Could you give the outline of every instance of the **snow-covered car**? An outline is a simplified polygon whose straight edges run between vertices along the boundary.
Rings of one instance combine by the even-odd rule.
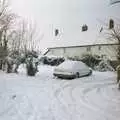
[[[68,60],[64,62],[58,66],[54,68],[53,75],[61,78],[78,78],[82,76],[85,76],[93,74],[92,73],[92,69],[90,68],[84,63],[80,61],[76,61]]]

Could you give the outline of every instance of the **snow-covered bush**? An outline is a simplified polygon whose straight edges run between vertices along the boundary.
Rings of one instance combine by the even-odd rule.
[[[105,59],[97,55],[88,54],[84,54],[81,58],[77,56],[69,58],[67,58],[71,60],[82,61],[83,62],[94,70],[101,71],[114,71],[114,69],[111,65],[111,60],[110,62],[107,58]]]
[[[33,51],[26,51],[25,55],[27,59],[29,57],[38,58],[38,53],[36,51],[32,50]]]
[[[117,66],[119,65],[119,61],[115,60],[111,60],[113,61],[110,61],[110,65],[116,70]]]
[[[22,64],[26,64],[27,67],[26,68],[28,72],[28,75],[29,73],[34,75],[37,70],[37,67],[39,62],[37,61],[39,61],[37,57],[38,57],[37,52],[33,51],[29,52],[31,51],[23,52],[21,52],[21,53],[17,51],[10,51],[9,55],[7,56],[5,62],[6,66],[6,70],[8,73],[12,73],[13,72],[18,73],[18,69],[21,63]],[[27,69],[33,69],[31,71],[34,73],[30,73],[30,70]],[[31,60],[27,60],[31,58],[33,60],[29,61]],[[35,60],[36,59],[38,60]]]
[[[25,54],[19,54],[21,53],[15,54],[18,52],[14,52],[10,54],[9,53],[9,58],[11,58],[13,64],[12,65],[12,70],[13,68],[12,72],[18,73],[18,71],[17,71],[20,64],[25,63],[26,59],[26,58]],[[7,61],[8,61],[8,60],[7,59]]]
[[[8,73],[12,73],[13,71],[13,65],[14,63],[12,58],[8,56],[8,58],[7,56],[5,62],[6,60],[6,72]]]
[[[25,58],[21,56],[20,56],[14,59],[14,66],[13,64],[14,68],[13,66],[13,72],[18,73],[18,71],[17,71],[20,64],[25,63]]]
[[[85,63],[90,67],[93,69],[96,67],[94,66],[97,66],[101,60],[101,57],[97,55],[87,54],[86,54],[82,56],[81,61]]]
[[[73,57],[67,57],[67,59],[75,61],[81,61],[81,58],[79,56],[75,56]]]
[[[68,59],[78,61],[82,61],[83,62],[87,65],[93,69],[94,69],[94,67],[98,65],[101,60],[100,56],[96,55],[89,54],[86,54],[82,55],[81,59],[79,56],[69,57],[68,58]]]
[[[36,76],[34,75],[38,72],[37,65],[38,67],[38,62],[36,61],[35,60],[33,57],[29,57],[28,59],[27,57],[26,63],[27,75],[30,76]]]
[[[65,58],[64,57],[60,57],[56,56],[58,57],[54,56],[43,56],[41,59],[41,60],[43,63],[44,64],[51,65],[52,66],[56,66],[60,64],[65,61]]]
[[[114,71],[114,68],[110,65],[110,61],[106,59],[104,59],[98,64],[99,65],[95,67],[95,70],[102,71],[100,72],[109,71]]]

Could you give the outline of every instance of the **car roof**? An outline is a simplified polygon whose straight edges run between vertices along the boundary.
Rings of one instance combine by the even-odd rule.
[[[59,65],[61,66],[68,67],[78,65],[79,66],[80,65],[81,66],[85,66],[85,64],[81,61],[75,61],[71,60],[67,60],[65,61],[61,64]],[[69,65],[70,65],[71,66],[69,66]]]

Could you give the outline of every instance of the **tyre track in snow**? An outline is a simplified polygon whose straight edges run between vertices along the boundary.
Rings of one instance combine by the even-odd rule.
[[[55,116],[55,120],[62,120],[60,119],[65,120],[69,120],[67,119],[71,120],[71,115],[68,109],[68,108],[67,104],[65,104],[60,100],[58,96],[59,96],[59,95],[64,89],[64,87],[62,87],[69,83],[70,82],[66,80],[56,79],[57,80],[53,79],[55,80],[53,84],[54,92],[53,91],[54,100],[52,101],[56,103],[57,103],[57,107],[56,105],[55,108],[59,109],[59,112],[60,110],[62,115],[63,113],[67,115],[64,115],[64,118],[62,117]],[[56,114],[54,110],[53,114]],[[59,80],[59,84],[57,83]],[[54,104],[53,102],[53,106],[54,106]]]
[[[2,103],[1,101],[2,104],[3,102],[3,101],[7,100],[8,101],[4,104],[7,106],[2,107],[6,109],[0,111],[0,116],[1,118],[5,116],[9,116],[9,114],[12,114],[11,117],[16,117],[20,116],[19,117],[18,119],[25,120],[40,120],[38,119],[42,118],[42,111],[39,111],[39,107],[38,109],[34,104],[34,102],[33,102],[31,97],[30,96],[32,95],[28,95],[29,91],[29,88],[31,91],[31,89],[35,91],[37,93],[35,93],[38,99],[40,98],[40,94],[42,93],[46,93],[45,89],[47,88],[46,82],[48,81],[40,81],[41,84],[31,84],[29,80],[28,84],[23,85],[25,84],[24,83],[21,85],[14,87],[16,88],[12,88],[11,89],[11,85],[9,86],[10,88],[6,89],[7,90],[2,93],[0,93]],[[24,113],[24,109],[26,109],[26,113],[28,111],[29,116]],[[11,96],[16,95],[16,98],[14,99],[11,98],[13,97]],[[25,107],[25,104],[27,104],[27,108],[23,108]],[[23,81],[21,82],[25,82],[27,81]],[[33,94],[32,92],[31,94]]]
[[[43,104],[39,102],[39,103],[35,100],[34,102],[34,100],[32,96],[31,95],[27,95],[29,96],[26,96],[31,104],[32,104],[33,108],[33,111],[31,115],[27,120],[49,120],[47,119],[51,120],[55,120],[53,119],[54,117],[52,113],[49,108],[49,105],[48,108],[49,109],[45,110],[42,108],[41,109],[41,104]],[[49,92],[45,89],[49,87],[47,85],[49,84],[45,84],[49,81],[46,80],[44,81],[40,81],[40,83],[41,84],[27,85],[28,92],[30,90],[28,89],[33,89],[35,92],[33,96],[38,96],[34,98],[36,98],[36,99],[41,100],[41,92],[43,95],[43,93],[49,97],[49,94],[46,93]],[[36,101],[37,104],[35,104],[35,101]]]
[[[74,98],[71,91],[78,86],[79,86],[79,84],[75,82],[70,80],[71,81],[67,80],[65,81],[61,81],[60,85],[56,89],[54,93],[54,95],[59,103],[62,107],[61,109],[65,111],[64,112],[69,116],[69,119],[67,120],[74,120],[75,118],[75,116],[79,116],[79,118],[81,118],[84,116],[80,113],[82,112],[79,112],[77,106],[79,105],[76,105]],[[67,97],[63,96],[60,95],[63,94],[66,93],[66,95],[68,95]],[[74,114],[75,112],[76,114],[76,115]],[[66,91],[67,89],[67,93]],[[81,82],[80,83],[81,85]]]
[[[117,117],[112,115],[113,114],[108,111],[106,111],[105,107],[101,106],[102,102],[104,104],[105,101],[106,103],[106,99],[104,99],[102,95],[100,93],[101,89],[110,85],[110,86],[114,84],[112,83],[109,83],[105,84],[101,85],[103,84],[92,85],[94,86],[89,86],[90,88],[83,89],[80,94],[80,102],[86,107],[94,111],[96,111],[100,114],[101,113],[104,117],[105,118],[110,120],[114,119],[117,120]]]
[[[7,115],[13,117],[18,117],[22,120],[27,120],[25,119],[29,120],[27,119],[32,115],[33,111],[33,107],[32,102],[31,104],[28,98],[28,96],[24,96],[23,94],[19,93],[17,93],[16,97],[13,99],[13,95],[15,95],[16,93],[12,90],[14,89],[10,89],[6,91],[7,92],[3,94],[5,95],[0,94],[2,97],[3,95],[2,100],[1,98],[3,104],[3,108],[5,108],[1,111],[0,112],[0,117],[4,117],[3,116],[5,117]],[[5,103],[3,103],[4,102],[5,100]]]
[[[118,120],[117,118],[111,115],[111,111],[107,112],[103,105],[101,107],[101,102],[106,102],[110,103],[110,102],[114,103],[113,106],[118,103],[120,103],[118,101],[119,97],[115,99],[111,99],[111,97],[115,97],[114,92],[111,94],[106,94],[112,91],[110,87],[114,86],[112,79],[112,77],[107,77],[107,79],[101,80],[96,80],[97,78],[96,76],[80,78],[81,79],[69,80],[65,80],[48,78],[44,78],[44,75],[42,79],[40,77],[40,81],[33,82],[36,78],[30,80],[23,80],[21,85],[18,81],[14,84],[18,86],[17,87],[13,89],[8,89],[8,94],[10,90],[10,96],[14,95],[15,92],[18,97],[15,104],[15,102],[14,101],[14,106],[16,105],[15,111],[17,109],[20,109],[13,114],[16,114],[15,117],[19,117],[22,120],[87,120],[91,118],[93,119],[91,120],[114,120],[112,119]],[[21,108],[25,105],[23,103],[21,106],[20,101],[24,101],[22,102],[28,104],[27,106],[29,110],[28,112],[32,111],[31,112],[28,116],[25,116],[24,111],[25,110]],[[11,106],[6,110],[8,111],[3,111],[4,113],[3,117],[4,116],[11,113]],[[40,102],[47,99],[50,100],[48,104],[46,100],[45,103],[44,103]],[[40,108],[42,104],[44,104],[42,105],[46,104],[46,108]],[[29,90],[33,90],[31,94],[33,94],[31,97],[30,92]],[[24,92],[20,92],[20,91],[23,87]],[[119,111],[119,109],[116,109],[115,112]],[[96,100],[96,103],[94,99],[93,99],[95,96]],[[13,83],[10,84],[10,88],[12,84]],[[0,93],[1,97],[3,96]],[[39,101],[36,101],[37,98]],[[100,105],[98,104],[100,101]],[[118,114],[118,118],[120,117]],[[1,118],[2,120],[2,115]]]
[[[89,94],[93,94],[92,93],[95,92],[94,95],[100,98],[102,103],[103,100],[104,102],[105,100],[105,102],[109,100],[111,102],[113,102],[112,105],[113,103],[114,105],[114,101],[110,98],[108,98],[108,100],[101,94],[105,93],[101,91],[106,88],[107,90],[109,86],[110,88],[114,85],[116,84],[112,81],[111,82],[112,77],[102,80],[98,81],[93,80],[91,81],[82,81],[82,84],[81,82],[74,84],[72,84],[76,82],[71,82],[70,80],[68,84],[68,82],[61,83],[60,88],[57,89],[55,93],[55,95],[57,99],[60,103],[61,104],[65,107],[67,108],[69,105],[69,102],[67,107],[65,101],[66,101],[65,98],[63,100],[64,95],[67,94],[69,95],[69,101],[71,101],[70,103],[77,103],[75,104],[82,106],[87,108],[85,109],[89,109],[94,111],[95,112],[99,112],[99,114],[104,115],[104,119],[108,119],[110,120],[115,119],[117,120],[117,117],[116,116],[111,113],[113,112],[108,111],[104,111],[106,110],[105,108],[100,106],[99,104],[100,103],[96,104],[93,99],[89,98]],[[79,95],[79,99],[78,101],[78,96],[76,98],[75,94],[78,93],[79,90],[79,94],[76,94]],[[74,108],[76,108],[76,105],[74,105]],[[118,101],[118,99],[115,100]],[[116,102],[115,105],[117,105]],[[103,82],[104,80],[104,84]],[[99,102],[101,101],[97,101]],[[105,112],[107,113],[104,113]]]

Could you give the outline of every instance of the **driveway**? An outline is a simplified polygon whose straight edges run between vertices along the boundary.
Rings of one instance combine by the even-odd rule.
[[[19,75],[13,74],[8,74],[1,72],[0,73],[0,120],[119,120],[120,118],[120,92],[117,88],[116,83],[116,74],[112,72],[93,72],[92,76],[71,80],[63,80],[55,78],[52,75],[52,67],[44,66],[40,66],[39,68],[40,72],[35,76],[37,77],[27,77],[22,71]]]

